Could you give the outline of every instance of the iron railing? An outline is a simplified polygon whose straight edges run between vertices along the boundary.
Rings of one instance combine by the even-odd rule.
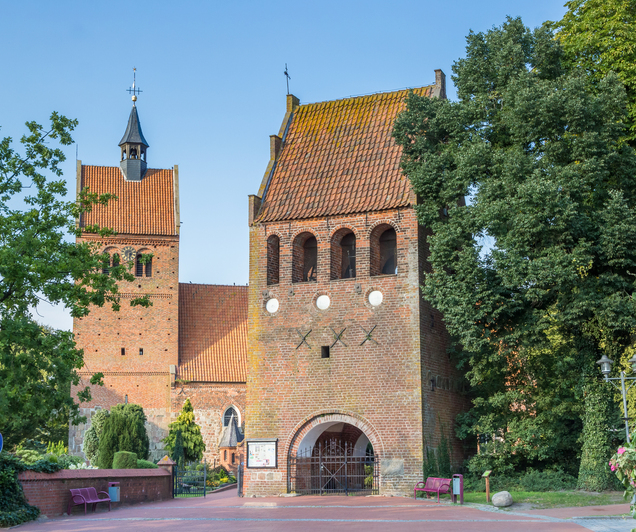
[[[173,491],[174,497],[191,497],[206,496],[207,484],[207,471],[206,462],[199,464],[190,464],[181,469],[175,466],[173,476]]]

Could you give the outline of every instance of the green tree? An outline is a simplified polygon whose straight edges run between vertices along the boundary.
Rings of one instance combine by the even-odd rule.
[[[183,444],[183,438],[181,430],[176,430],[175,442],[172,451],[172,460],[177,464],[177,468],[183,469],[185,460]]]
[[[584,69],[588,79],[594,85],[598,85],[610,72],[614,72],[625,86],[628,100],[629,130],[627,134],[632,146],[636,146],[636,3],[632,0],[573,0],[566,2],[568,10],[561,21],[550,25],[557,30],[556,36],[563,46],[566,62]]]
[[[135,408],[127,411],[113,407],[109,416],[104,420],[102,433],[99,439],[99,451],[97,462],[99,469],[112,469],[114,454],[120,451],[134,452],[140,459],[148,459],[147,435],[144,423]]]
[[[82,449],[86,457],[94,467],[98,464],[99,452],[99,443],[105,421],[111,413],[107,410],[101,409],[91,416],[91,425],[85,433],[83,440],[83,447]]]
[[[115,309],[119,308],[117,281],[135,279],[128,271],[132,264],[124,264],[112,269],[108,275],[101,272],[105,256],[100,254],[96,244],[85,242],[77,244],[69,239],[89,232],[106,238],[113,231],[95,226],[76,228],[76,218],[96,204],[104,204],[113,199],[113,195],[97,195],[87,190],[82,191],[77,201],[65,201],[67,190],[60,167],[65,158],[62,148],[50,146],[51,140],[58,141],[62,147],[72,144],[71,132],[78,122],[53,113],[48,131],[35,122],[27,122],[28,133],[21,139],[23,153],[14,151],[10,136],[0,140],[0,429],[8,449],[14,448],[20,441],[39,435],[52,417],[67,416],[74,424],[82,421],[78,406],[69,393],[71,386],[81,384],[77,370],[83,367],[83,352],[77,349],[71,332],[50,330],[35,322],[30,310],[43,300],[68,307],[74,317],[86,316],[92,305],[101,306],[108,302]],[[77,396],[80,401],[88,400],[91,394],[86,386]],[[132,305],[150,305],[146,297],[133,300]],[[91,380],[92,385],[101,382],[101,374],[96,374]]]
[[[113,414],[120,414],[124,416],[133,418],[133,425],[135,427],[135,437],[134,448],[132,451],[136,453],[139,459],[147,460],[149,456],[149,439],[145,425],[147,418],[141,406],[136,404],[127,404],[119,404],[112,407],[110,412]],[[120,449],[128,451],[130,449]]]
[[[467,56],[454,64],[453,71],[459,102],[409,96],[407,110],[397,118],[394,134],[403,151],[402,167],[418,195],[418,220],[433,233],[429,237],[431,272],[426,275],[423,295],[443,313],[448,330],[453,335],[457,365],[465,371],[471,383],[473,408],[459,418],[458,435],[474,442],[480,433],[496,440],[499,466],[520,468],[561,463],[576,474],[578,441],[582,428],[583,385],[587,375],[599,375],[595,362],[603,353],[620,362],[636,328],[635,288],[636,274],[636,158],[633,149],[624,143],[627,94],[614,73],[601,80],[592,92],[584,74],[564,64],[562,47],[545,26],[530,32],[519,19],[509,19],[501,27],[467,36]]]
[[[177,433],[181,432],[184,457],[187,462],[191,462],[200,461],[202,457],[206,447],[201,434],[201,429],[196,423],[192,405],[188,397],[185,402],[183,407],[176,421],[170,424],[168,436],[163,440],[166,450],[172,455],[175,448]]]

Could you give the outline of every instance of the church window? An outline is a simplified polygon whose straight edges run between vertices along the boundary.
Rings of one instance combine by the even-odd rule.
[[[279,261],[280,251],[280,238],[276,235],[270,235],[267,241],[267,284],[270,285],[279,283],[279,269],[280,265]]]
[[[224,461],[227,461],[227,450],[224,450]]]
[[[356,238],[354,233],[349,229],[341,229],[335,233],[332,239],[331,250],[331,279],[344,279],[356,277]]]
[[[232,453],[231,458],[231,463],[234,464],[235,464],[235,453]]]
[[[145,256],[140,253],[137,255],[135,265],[135,276],[140,277],[152,277],[152,257],[141,258]]]
[[[317,282],[317,254],[318,250],[316,237],[312,233],[306,232],[297,236],[294,241],[293,249],[292,282]]]
[[[382,224],[374,229],[371,235],[370,250],[370,273],[372,276],[377,275],[398,274],[397,234],[394,228],[388,224]]]
[[[238,414],[234,408],[235,407],[229,407],[225,412],[223,418],[223,426],[228,426],[232,417],[233,414],[235,419],[238,422],[239,419]]]

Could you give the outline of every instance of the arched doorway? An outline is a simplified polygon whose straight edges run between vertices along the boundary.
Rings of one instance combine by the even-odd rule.
[[[365,495],[379,494],[379,457],[369,437],[357,423],[355,425],[342,420],[342,416],[330,416],[321,422],[309,424],[298,431],[290,448],[288,459],[288,491],[300,494],[324,495],[329,494]]]

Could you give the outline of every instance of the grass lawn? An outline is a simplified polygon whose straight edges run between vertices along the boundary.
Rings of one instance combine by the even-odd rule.
[[[628,502],[623,497],[623,492],[611,491],[599,493],[593,493],[581,491],[560,491],[558,492],[510,492],[515,503],[526,503],[531,504],[533,509],[600,505],[619,504]],[[483,492],[464,492],[464,502],[486,504],[486,494]]]

